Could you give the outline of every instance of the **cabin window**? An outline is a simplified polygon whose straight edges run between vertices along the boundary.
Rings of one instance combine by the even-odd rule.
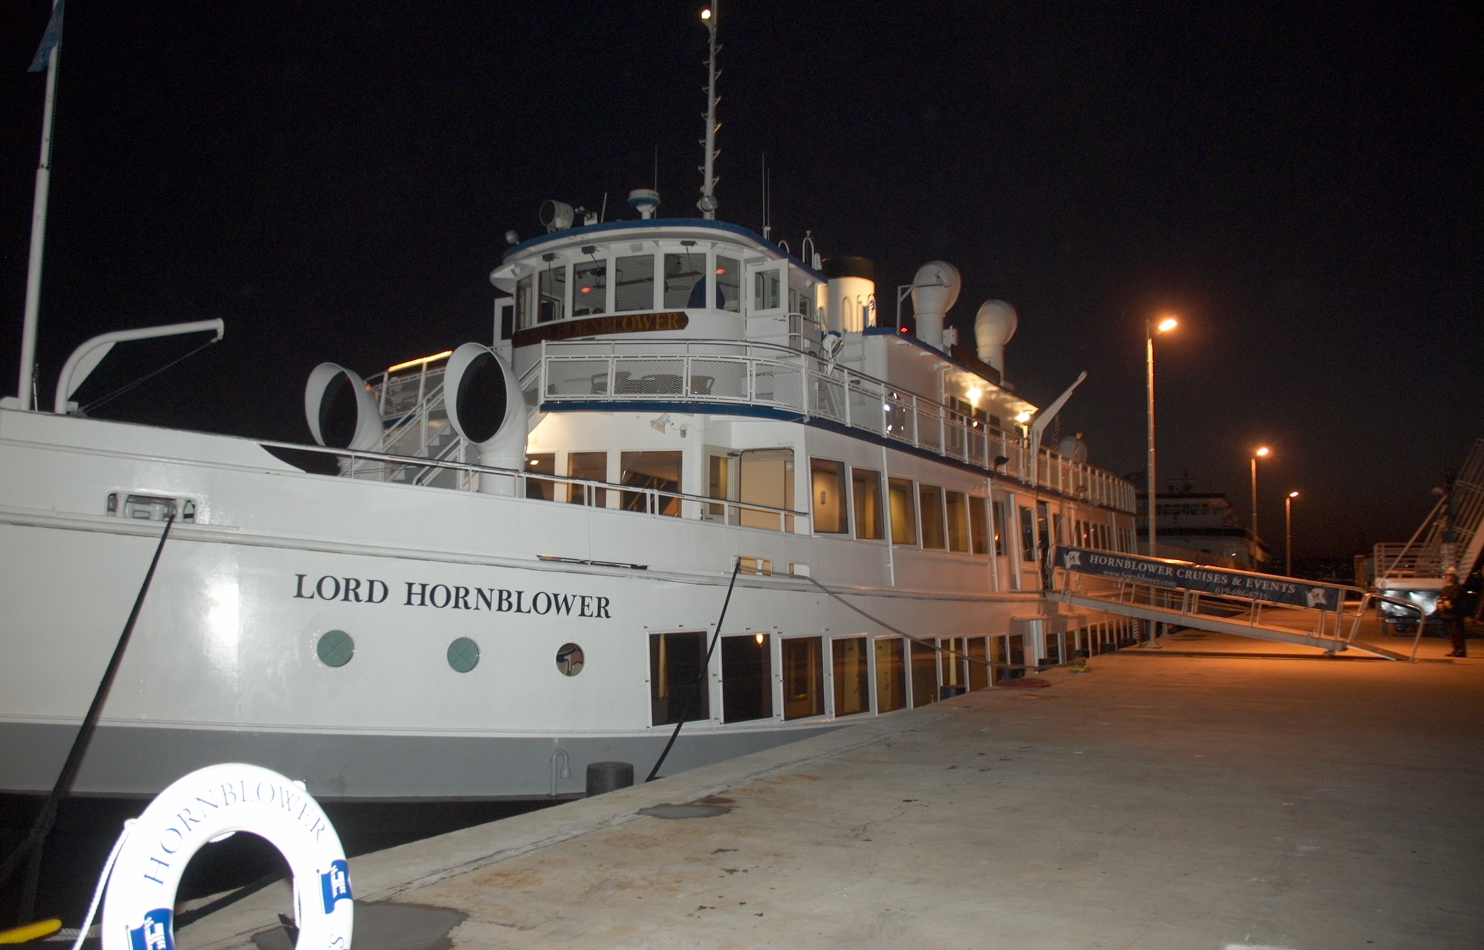
[[[912,641],[909,645],[910,656],[912,695],[912,706],[915,708],[932,703],[938,699],[936,650],[931,644]]]
[[[615,262],[615,312],[652,310],[654,306],[654,294],[655,280],[653,255],[618,257]]]
[[[856,537],[860,539],[883,540],[885,535],[882,513],[881,482],[879,472],[857,468],[852,468],[852,482],[856,533]]]
[[[530,275],[519,279],[516,284],[514,304],[515,324],[517,328],[525,328],[534,324],[536,311],[535,296],[534,276]]]
[[[607,454],[603,452],[573,452],[568,455],[568,475],[573,478],[599,482],[607,482]],[[599,507],[607,507],[606,489],[594,486],[574,484],[570,486],[568,501],[580,504],[587,504]]]
[[[575,643],[569,642],[564,644],[557,652],[555,659],[556,667],[562,675],[570,677],[578,675],[583,669],[585,665],[585,655],[583,649]]]
[[[990,680],[985,637],[968,638],[967,645],[967,652],[969,656],[968,671],[968,681],[970,690],[978,690],[983,689],[990,685]]]
[[[677,496],[680,486],[682,453],[678,451],[643,451],[621,453],[621,483],[636,490],[622,492],[622,506],[624,510],[646,512],[678,517],[680,513],[680,500]]]
[[[721,638],[721,659],[723,722],[729,723],[773,718],[773,706],[771,659],[771,635],[762,633],[725,637]]]
[[[820,637],[786,638],[781,642],[783,675],[784,719],[789,720],[824,715],[822,645]]]
[[[917,544],[916,519],[916,509],[912,482],[908,479],[892,477],[888,479],[888,502],[890,511],[891,543],[901,545],[913,545]]]
[[[813,525],[815,533],[848,533],[849,529],[845,488],[845,466],[841,462],[823,459],[811,459],[811,500],[813,507]]]
[[[731,500],[730,488],[733,483],[732,472],[732,460],[726,455],[710,455],[708,461],[708,496],[716,499]],[[723,504],[711,504],[707,506],[707,520],[725,521],[727,505]]]
[[[567,281],[567,269],[565,264],[550,267],[540,272],[540,292],[538,322],[546,323],[564,319]]]
[[[948,550],[967,553],[969,549],[969,532],[966,496],[962,492],[946,491],[945,496],[948,536]]]
[[[573,303],[572,312],[574,316],[580,316],[605,313],[606,307],[607,281],[607,260],[588,261],[575,264],[573,270]]]
[[[994,548],[996,555],[1003,556],[1007,554],[1007,546],[1006,533],[1009,529],[1010,519],[1010,507],[1007,500],[994,500],[994,522],[993,526],[994,538]]]
[[[715,271],[717,288],[716,299],[716,308],[734,312],[741,312],[741,270],[740,261],[734,258],[717,255]]]
[[[989,528],[987,520],[988,510],[985,498],[978,496],[969,496],[968,504],[972,551],[976,555],[983,555],[988,553],[990,540]]]
[[[738,500],[745,506],[761,506],[788,510],[794,507],[794,469],[793,450],[785,448],[745,450],[738,459]],[[740,513],[740,522],[743,526],[789,532],[793,531],[793,517],[788,515],[780,516],[773,512],[743,506]]]
[[[696,632],[653,634],[649,636],[652,710],[652,724],[657,725],[672,724],[677,722],[709,719],[709,695],[703,674],[707,648],[705,632]]]
[[[544,478],[538,476],[554,476],[556,472],[556,460],[555,453],[538,453],[526,455],[525,480],[526,489],[525,496],[529,498],[549,501],[554,500],[557,486],[551,478]]]
[[[883,638],[875,641],[876,681],[877,712],[886,712],[906,708],[906,686],[904,652],[905,641],[899,638]]]
[[[833,675],[834,713],[837,717],[869,712],[869,668],[866,641],[866,637],[853,637],[831,641]]]
[[[944,527],[943,500],[943,491],[939,486],[919,485],[919,501],[921,513],[922,545],[925,549],[942,549],[946,547]]]
[[[1036,561],[1035,525],[1033,512],[1030,507],[1019,506],[1021,536],[1022,556],[1023,561],[1032,563]]]
[[[664,255],[663,296],[663,305],[666,310],[677,310],[687,308],[698,308],[705,305],[705,288],[704,271],[706,256],[704,252],[689,250],[683,253],[668,253]]]
[[[946,695],[951,691],[947,688],[952,687],[954,693],[967,691],[968,686],[967,653],[967,643],[965,638],[940,639],[942,650],[939,654],[940,664],[940,681],[944,688],[940,690],[940,695]]]
[[[778,309],[782,306],[781,295],[781,281],[777,270],[758,271],[754,275],[754,310],[773,310]],[[719,258],[719,263],[725,259]]]

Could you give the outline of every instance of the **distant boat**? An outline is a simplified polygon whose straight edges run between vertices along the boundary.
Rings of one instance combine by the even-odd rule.
[[[1147,492],[1137,492],[1139,550],[1150,555],[1238,569],[1256,570],[1269,559],[1267,548],[1243,526],[1229,497],[1217,492],[1197,492],[1187,479],[1158,493],[1156,512],[1158,551],[1148,552],[1147,509]]]

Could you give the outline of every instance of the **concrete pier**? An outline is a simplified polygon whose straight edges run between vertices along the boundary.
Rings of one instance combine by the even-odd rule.
[[[357,898],[373,904],[357,918],[356,947],[603,948],[1160,948],[1477,948],[1483,946],[1484,659],[1445,661],[1446,641],[1423,641],[1420,662],[1176,654],[1252,652],[1253,642],[1213,635],[1164,641],[1162,651],[1131,650],[1093,658],[1088,674],[1052,671],[1050,688],[982,691],[738,760],[355,859],[350,864]],[[266,890],[181,931],[180,945],[205,950],[270,947],[276,914],[289,911],[287,886]],[[408,943],[389,921],[402,904],[444,908],[463,916],[443,941]],[[714,816],[667,820],[640,813],[655,805],[712,804]]]

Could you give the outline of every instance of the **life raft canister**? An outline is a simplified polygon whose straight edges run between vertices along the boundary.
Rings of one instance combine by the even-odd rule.
[[[163,791],[131,826],[111,874],[103,906],[102,950],[174,950],[173,911],[180,878],[191,858],[203,845],[240,830],[259,835],[274,845],[283,855],[291,871],[298,950],[345,950],[350,946],[353,923],[353,902],[348,867],[341,841],[319,805],[301,784],[260,766],[232,763],[206,767],[181,778]]]

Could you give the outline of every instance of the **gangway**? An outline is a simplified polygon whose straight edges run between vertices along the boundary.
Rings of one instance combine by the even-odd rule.
[[[1188,562],[1075,547],[1058,547],[1055,551],[1053,584],[1046,597],[1056,602],[1097,609],[1138,619],[1316,648],[1330,654],[1353,651],[1391,660],[1406,659],[1404,655],[1354,641],[1366,611],[1382,598],[1358,588],[1273,575],[1211,567]]]

